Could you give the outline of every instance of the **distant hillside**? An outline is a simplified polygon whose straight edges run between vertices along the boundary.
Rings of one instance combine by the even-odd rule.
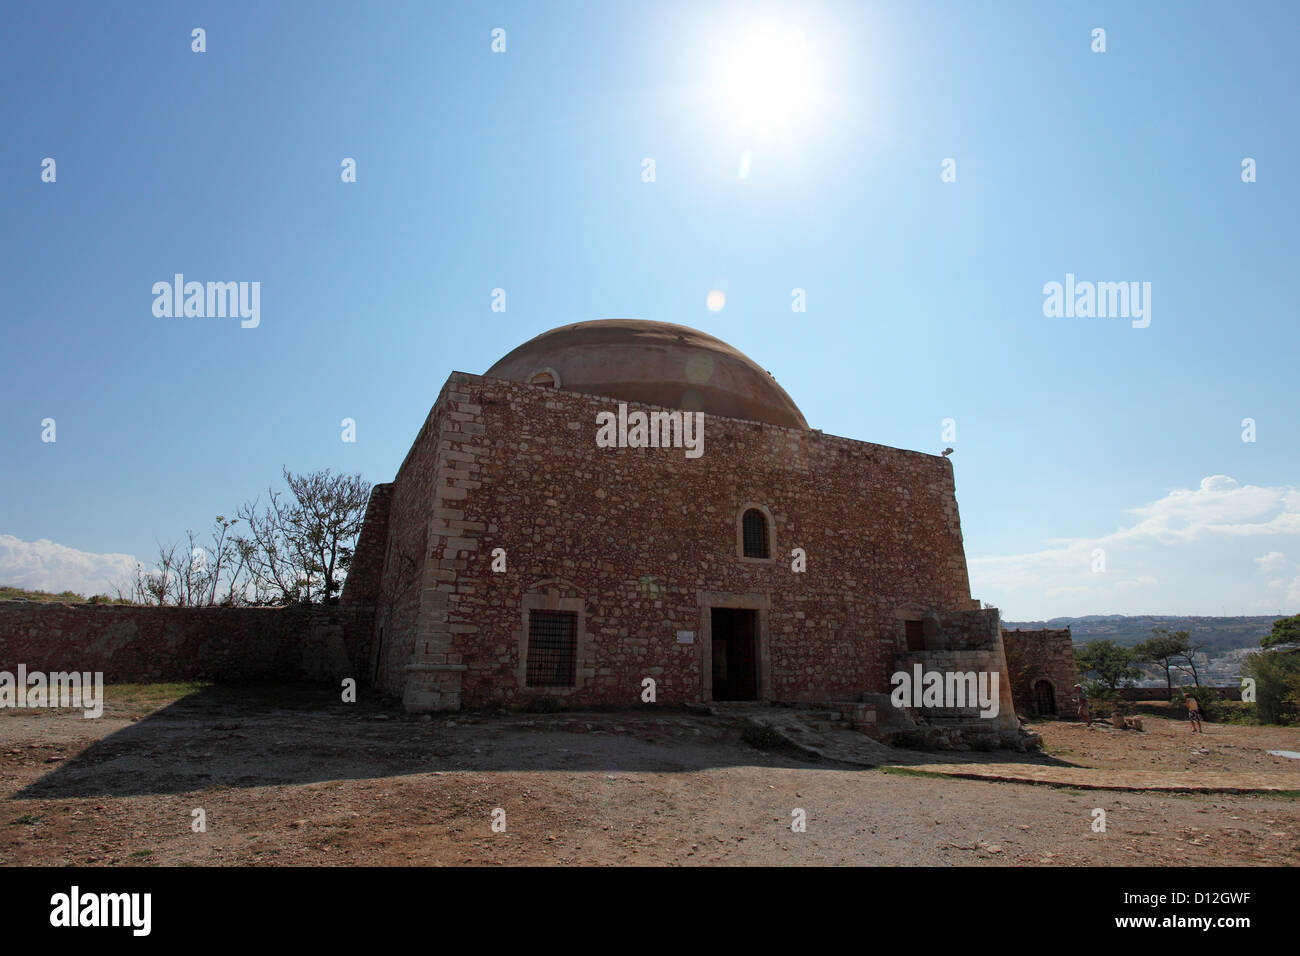
[[[102,595],[89,599],[85,596],[71,591],[65,591],[57,594],[35,590],[30,590],[12,586],[0,585],[0,600],[23,600],[46,603],[85,603],[89,601],[95,603],[103,603],[128,604],[132,602],[119,599],[111,599],[107,596]]]
[[[1150,638],[1154,627],[1165,627],[1172,631],[1188,630],[1195,641],[1206,643],[1209,656],[1240,648],[1258,649],[1260,638],[1271,631],[1276,615],[1256,616],[1207,617],[1164,615],[1127,616],[1121,615],[1090,615],[1082,617],[1065,617],[1033,622],[1002,622],[1005,629],[1071,628],[1073,640],[1077,643],[1087,643],[1096,639],[1108,639],[1124,646],[1132,646]]]

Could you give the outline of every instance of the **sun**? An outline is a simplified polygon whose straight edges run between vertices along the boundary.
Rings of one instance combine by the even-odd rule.
[[[811,54],[806,36],[801,30],[792,30],[769,24],[739,35],[721,50],[719,62],[719,90],[723,107],[743,132],[770,132],[788,130],[798,118],[813,107],[818,97],[815,59]]]

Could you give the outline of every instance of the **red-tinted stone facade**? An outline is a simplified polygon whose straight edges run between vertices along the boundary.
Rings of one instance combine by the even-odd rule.
[[[534,697],[559,697],[568,705],[640,703],[652,678],[657,703],[680,704],[712,700],[719,688],[761,700],[824,701],[890,691],[890,677],[909,650],[909,620],[914,651],[945,651],[955,661],[1005,671],[996,611],[980,611],[970,595],[951,465],[947,459],[793,428],[705,415],[702,455],[689,458],[684,448],[610,448],[597,445],[597,414],[617,411],[618,400],[455,372],[446,385],[394,481],[375,492],[388,497],[381,573],[367,567],[380,558],[376,547],[361,547],[343,601],[376,607],[373,672],[379,685],[417,711],[499,703],[521,707]],[[745,556],[741,517],[752,508],[766,524],[767,557]],[[552,638],[574,656],[555,671],[562,679],[539,682],[536,665]],[[656,409],[629,402],[628,413]],[[753,680],[737,684],[728,669]]]

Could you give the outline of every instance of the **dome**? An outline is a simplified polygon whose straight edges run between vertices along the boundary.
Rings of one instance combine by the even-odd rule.
[[[794,402],[767,372],[732,346],[696,329],[669,323],[628,319],[609,319],[583,322],[552,329],[515,348],[486,371],[486,377],[558,387],[563,390],[807,430],[808,426]]]

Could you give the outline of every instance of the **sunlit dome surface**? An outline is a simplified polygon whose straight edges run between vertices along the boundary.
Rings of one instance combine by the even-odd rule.
[[[791,398],[764,369],[733,347],[699,330],[670,323],[628,319],[606,319],[567,325],[545,332],[510,352],[484,373],[487,377],[556,387],[569,391],[801,429],[809,427]]]

